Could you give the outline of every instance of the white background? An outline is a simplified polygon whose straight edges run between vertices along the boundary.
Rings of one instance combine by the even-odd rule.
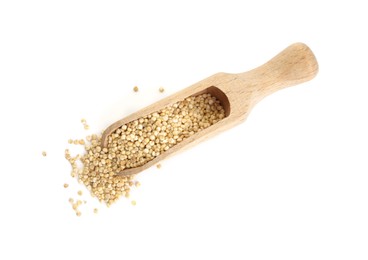
[[[297,259],[368,259],[368,182],[367,69],[368,49],[367,30],[368,18],[363,1],[224,1],[129,1],[4,1],[0,1],[0,92],[1,133],[0,228],[0,259]],[[318,76],[308,83],[283,90],[268,97],[256,106],[245,123],[162,163],[162,169],[151,168],[138,176],[142,186],[131,193],[137,204],[134,208],[126,198],[109,208],[99,204],[69,175],[70,167],[63,156],[69,138],[82,138],[88,134],[101,131],[111,123],[139,109],[217,72],[243,72],[262,64],[290,44],[299,41],[310,46],[319,61],[320,69]],[[67,201],[69,197],[75,198],[78,189],[83,189],[87,204],[82,207],[82,217],[76,217]],[[84,131],[80,118],[86,118],[91,127],[90,131]],[[133,85],[141,87],[138,95],[132,92]],[[101,210],[96,216],[91,211],[96,205]],[[157,91],[161,85],[167,90],[163,95]],[[40,156],[43,149],[49,154],[46,158]],[[63,188],[64,183],[70,183],[68,190]],[[81,150],[70,147],[73,154]]]

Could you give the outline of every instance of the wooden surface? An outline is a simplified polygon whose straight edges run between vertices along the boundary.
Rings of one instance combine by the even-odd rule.
[[[301,43],[296,43],[291,45],[265,64],[259,67],[247,72],[237,74],[223,73],[218,73],[172,95],[159,101],[116,122],[107,128],[102,136],[102,145],[106,147],[108,136],[119,127],[143,116],[150,114],[176,102],[180,101],[189,96],[196,95],[203,93],[210,93],[218,98],[224,107],[226,115],[224,119],[184,140],[144,165],[136,168],[125,169],[121,174],[127,175],[136,174],[156,164],[168,156],[184,149],[238,124],[244,121],[255,104],[265,97],[281,89],[307,81],[315,77],[318,71],[318,64],[314,55],[307,45]]]

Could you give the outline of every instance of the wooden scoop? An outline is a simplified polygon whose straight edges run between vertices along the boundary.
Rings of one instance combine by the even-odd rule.
[[[318,71],[318,64],[314,55],[307,45],[301,43],[295,43],[284,50],[272,59],[263,65],[250,71],[238,74],[222,73],[218,73],[155,103],[116,122],[107,128],[102,135],[102,146],[106,148],[108,140],[108,136],[118,128],[125,124],[162,109],[167,106],[182,100],[190,96],[194,96],[205,93],[209,93],[220,101],[225,111],[225,117],[213,125],[190,136],[153,159],[142,166],[123,170],[120,174],[127,175],[136,174],[150,167],[170,155],[206,139],[211,136],[234,126],[244,121],[247,117],[254,105],[258,103],[264,97],[278,90],[301,83],[305,82],[315,77]]]

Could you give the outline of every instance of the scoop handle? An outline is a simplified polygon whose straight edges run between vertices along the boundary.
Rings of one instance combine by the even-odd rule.
[[[318,71],[318,63],[313,53],[309,47],[303,43],[294,43],[285,49],[265,64],[249,72],[242,73],[238,74],[239,78],[249,82],[251,81],[257,96],[260,99],[284,88],[308,81],[315,77]]]

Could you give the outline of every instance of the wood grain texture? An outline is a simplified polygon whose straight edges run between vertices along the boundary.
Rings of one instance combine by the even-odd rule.
[[[218,73],[172,95],[161,100],[114,123],[105,130],[102,136],[102,146],[106,146],[109,135],[121,126],[141,117],[157,111],[167,106],[182,100],[187,97],[197,95],[203,93],[209,93],[217,97],[225,109],[226,117],[215,124],[193,135],[179,143],[149,162],[142,166],[134,168],[126,169],[120,173],[125,175],[136,174],[148,168],[169,156],[193,145],[242,122],[246,119],[252,108],[256,104],[265,97],[281,89],[305,82],[315,77],[318,71],[318,64],[314,55],[307,45],[301,43],[296,43],[291,45],[265,64],[250,71],[238,74],[222,73]]]

